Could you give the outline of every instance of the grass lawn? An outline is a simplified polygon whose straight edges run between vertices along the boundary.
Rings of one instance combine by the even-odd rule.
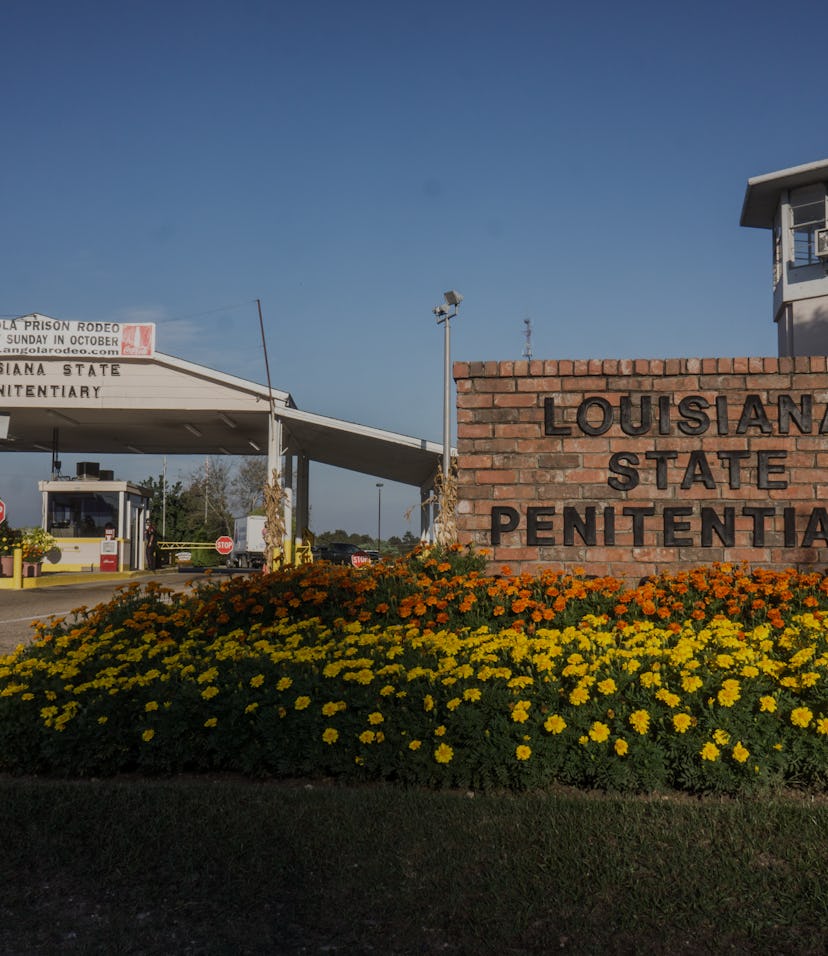
[[[35,954],[477,953],[683,953],[818,954],[828,950],[828,801],[796,794],[760,799],[620,797],[557,790],[540,793],[431,792],[380,785],[358,787],[321,783],[250,782],[235,777],[70,781],[5,777],[0,780],[0,954]]]

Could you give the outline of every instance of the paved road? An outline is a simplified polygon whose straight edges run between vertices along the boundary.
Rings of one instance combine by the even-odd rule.
[[[0,654],[8,653],[21,643],[27,643],[33,636],[31,622],[36,619],[44,620],[54,616],[62,617],[80,606],[91,607],[109,600],[117,588],[126,586],[133,581],[145,582],[153,578],[148,574],[128,580],[108,581],[97,581],[19,590],[0,590]],[[164,586],[179,590],[185,588],[190,578],[182,574],[165,573],[157,577]]]

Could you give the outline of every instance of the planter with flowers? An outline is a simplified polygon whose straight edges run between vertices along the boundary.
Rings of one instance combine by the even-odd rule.
[[[8,522],[5,519],[0,525],[0,571],[3,576],[12,576],[13,573],[14,549],[20,546],[20,533],[9,526]]]
[[[56,544],[55,539],[41,528],[31,528],[22,530],[20,545],[22,549],[23,567],[23,577],[35,577],[40,575],[42,563],[46,555]]]

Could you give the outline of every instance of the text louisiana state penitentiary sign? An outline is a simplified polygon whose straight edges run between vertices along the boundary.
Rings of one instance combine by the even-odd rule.
[[[553,564],[631,579],[659,571],[719,561],[744,562],[763,567],[828,567],[828,359],[816,357],[486,362],[454,364],[458,398],[458,518],[462,541],[490,550],[492,563],[522,571]]]

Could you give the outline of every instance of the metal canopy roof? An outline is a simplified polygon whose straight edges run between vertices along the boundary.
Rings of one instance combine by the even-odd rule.
[[[284,407],[277,409],[277,416],[283,421],[295,447],[314,461],[361,472],[389,480],[422,487],[432,480],[439,469],[443,445],[306,412],[293,408]]]
[[[786,190],[821,182],[828,180],[828,159],[763,175],[749,179],[744,198],[740,224],[747,227],[772,228],[781,193]]]
[[[158,352],[150,359],[122,361],[123,388],[104,388],[96,401],[76,402],[54,399],[43,401],[0,397],[0,414],[10,415],[8,438],[0,441],[0,451],[51,451],[56,429],[58,455],[70,453],[103,458],[108,455],[138,453],[161,455],[267,455],[268,429],[271,395],[267,386],[248,381]],[[439,469],[442,444],[297,410],[288,391],[272,390],[274,411],[283,424],[283,445],[291,454],[304,454],[310,460],[418,487],[427,486]],[[2,356],[5,365],[25,360]]]

